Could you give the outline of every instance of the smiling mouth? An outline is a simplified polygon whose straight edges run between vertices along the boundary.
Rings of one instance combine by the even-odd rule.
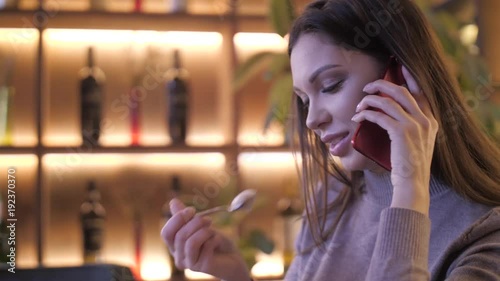
[[[349,132],[342,132],[344,133],[340,133],[328,135],[323,136],[321,139],[325,144],[335,145],[349,135]]]
[[[337,134],[329,136],[324,136],[323,141],[327,144],[329,144],[329,150],[332,155],[336,156],[340,156],[346,153],[348,147],[350,143],[349,132],[344,132],[346,133]]]

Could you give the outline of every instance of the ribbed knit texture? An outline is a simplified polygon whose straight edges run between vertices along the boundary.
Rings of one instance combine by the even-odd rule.
[[[314,247],[309,251],[314,244],[308,225],[304,222],[299,236],[296,241],[297,255],[287,273],[285,280],[318,281],[326,280],[345,281],[379,281],[462,280],[473,281],[477,280],[496,281],[500,280],[500,208],[494,208],[478,204],[461,198],[447,186],[435,178],[431,178],[430,183],[431,204],[429,217],[417,212],[400,208],[389,208],[392,197],[392,186],[389,173],[378,174],[365,171],[364,176],[366,184],[361,195],[351,201],[336,230],[321,247]],[[335,198],[338,183],[334,182],[328,188],[330,202]],[[330,221],[335,215],[335,211],[329,214]]]
[[[427,259],[428,255],[428,244],[430,233],[428,218],[420,213],[405,209],[393,208],[395,209],[386,209],[382,211],[380,225],[385,225],[386,227],[379,229],[375,250],[381,258],[394,257],[422,259]]]

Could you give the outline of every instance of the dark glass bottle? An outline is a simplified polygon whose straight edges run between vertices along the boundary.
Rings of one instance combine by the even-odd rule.
[[[187,82],[189,77],[187,70],[182,67],[180,59],[180,50],[174,50],[173,67],[167,71],[167,78],[166,87],[168,103],[169,105],[167,118],[169,127],[169,133],[172,140],[172,144],[176,145],[185,143],[187,130],[187,123],[189,100],[189,91]]]
[[[172,215],[171,213],[169,204],[171,199],[175,198],[179,198],[181,193],[181,186],[180,179],[176,174],[172,178],[171,185],[167,192],[167,200],[162,207],[162,226],[170,219]],[[171,280],[184,280],[184,270],[180,269],[175,266],[174,259],[169,250],[167,249],[171,266]]]
[[[84,146],[97,146],[101,131],[100,125],[102,113],[103,86],[105,82],[105,76],[103,71],[94,64],[94,52],[92,47],[89,46],[87,56],[87,66],[80,70],[80,84],[81,106],[81,132]]]
[[[101,197],[100,193],[93,181],[89,181],[87,189],[87,198],[82,204],[80,210],[80,215],[82,226],[84,254],[84,263],[96,263],[102,260],[101,253],[104,235],[104,226],[106,214],[105,210],[100,201]]]

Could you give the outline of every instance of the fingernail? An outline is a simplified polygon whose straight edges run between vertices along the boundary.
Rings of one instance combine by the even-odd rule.
[[[196,210],[192,207],[186,207],[188,208],[184,209],[183,214],[184,218],[189,219],[194,215],[195,211]]]
[[[370,83],[369,83],[366,85],[365,86],[363,89],[364,92],[366,92],[368,88],[370,88],[372,84]]]
[[[351,120],[355,122],[359,122],[359,115],[357,114],[355,114],[352,118]]]
[[[361,105],[359,103],[356,107],[356,112],[359,112],[360,108]]]
[[[204,217],[203,219],[203,223],[207,225],[210,225],[212,221],[213,220],[209,217]]]

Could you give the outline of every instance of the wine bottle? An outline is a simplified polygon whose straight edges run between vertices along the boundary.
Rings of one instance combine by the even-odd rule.
[[[136,146],[140,145],[141,130],[140,125],[140,113],[141,109],[140,104],[139,97],[138,97],[140,89],[135,87],[131,89],[129,96],[129,111],[130,115],[131,143],[132,146]]]
[[[294,258],[294,242],[299,231],[301,225],[302,203],[297,194],[298,192],[298,187],[290,181],[286,181],[284,185],[284,196],[278,202],[278,206],[279,216],[282,222],[283,227],[283,231],[282,233],[284,241],[283,255],[284,267],[285,273]]]
[[[172,216],[169,205],[170,201],[174,198],[179,198],[181,193],[181,186],[180,179],[176,174],[172,178],[170,187],[167,191],[167,198],[166,202],[162,205],[162,224],[161,222],[162,227]],[[175,266],[174,258],[167,248],[170,263],[171,267],[171,280],[184,280],[184,270],[180,269]]]
[[[135,0],[134,3],[134,12],[138,12],[138,13],[142,12],[142,0]]]
[[[99,190],[98,190],[94,181],[89,181],[87,188],[87,198],[82,204],[80,210],[80,215],[82,226],[84,254],[84,263],[96,263],[102,260],[101,254],[104,235],[104,225],[106,214],[105,210],[100,201],[101,197]]]
[[[107,7],[107,1],[109,0],[90,0],[90,10],[93,11],[105,11]]]
[[[81,78],[80,84],[81,106],[81,129],[83,144],[87,146],[97,146],[100,135],[100,125],[102,112],[103,86],[105,82],[105,76],[103,71],[94,64],[94,52],[92,47],[89,47],[87,53],[87,66],[80,70],[79,74]]]
[[[171,13],[185,13],[187,10],[187,0],[165,0],[170,3],[169,8],[169,9]]]
[[[169,130],[173,145],[185,143],[187,129],[188,101],[188,84],[187,86],[188,72],[181,66],[180,55],[180,51],[175,49],[173,59],[173,67],[167,71],[167,80],[166,87],[168,103],[169,104],[167,120],[168,120]]]
[[[9,10],[14,10],[19,8],[19,0],[3,0],[1,1],[0,2],[0,10],[4,10],[2,9]]]

